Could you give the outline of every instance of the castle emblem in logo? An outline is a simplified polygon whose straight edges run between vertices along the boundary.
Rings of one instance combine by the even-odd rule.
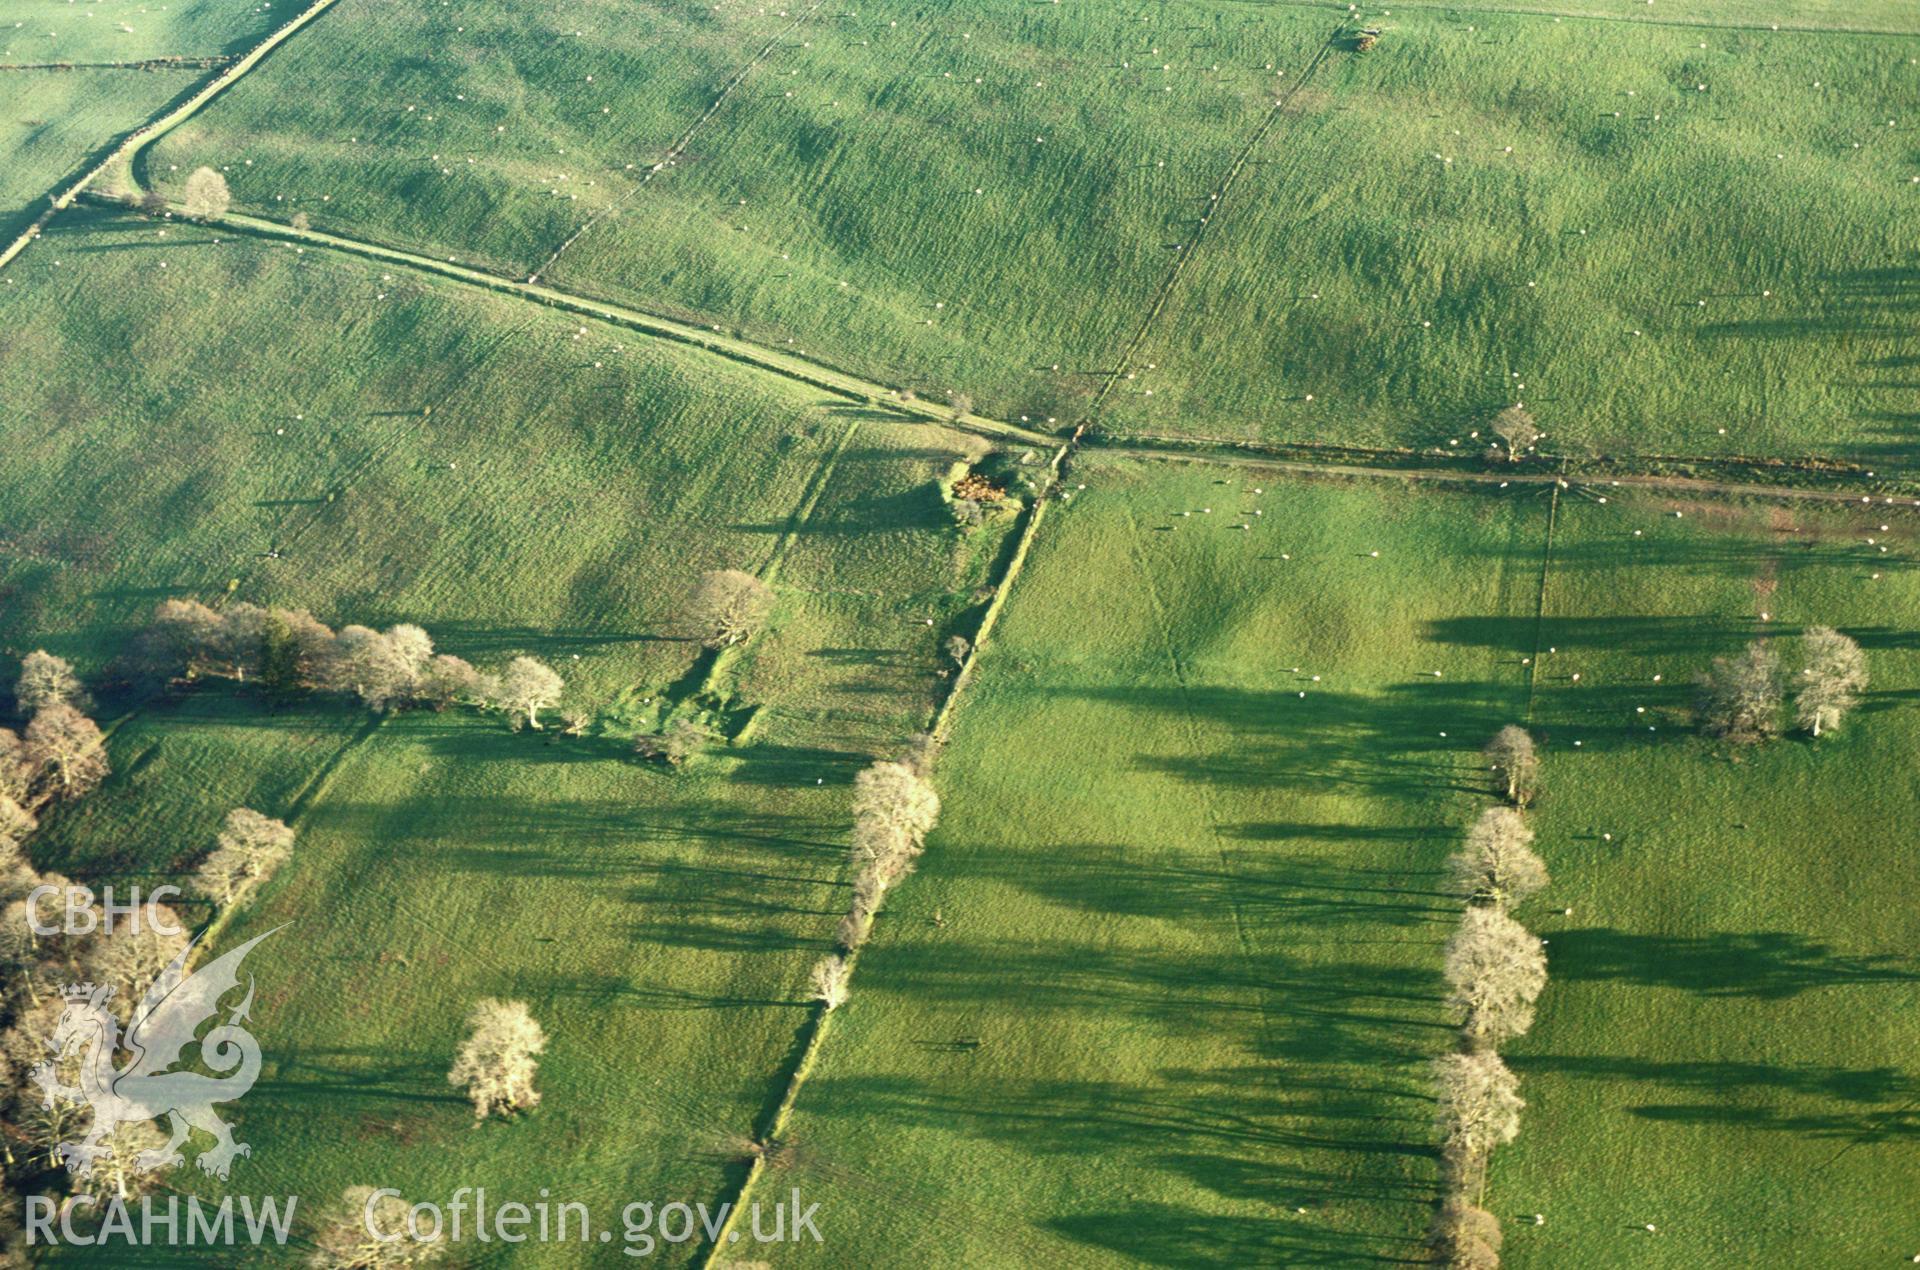
[[[172,1136],[162,1149],[142,1152],[134,1162],[143,1170],[169,1168],[182,1162],[181,1149],[195,1128],[213,1137],[215,1145],[197,1155],[201,1170],[226,1180],[235,1156],[250,1155],[249,1145],[234,1141],[229,1127],[214,1111],[215,1104],[236,1101],[254,1085],[262,1066],[257,1040],[244,1028],[255,994],[249,975],[245,995],[197,1044],[201,1063],[215,1075],[167,1070],[179,1063],[203,1022],[220,1017],[220,999],[238,988],[241,962],[270,931],[247,942],[189,974],[184,967],[198,943],[189,945],[158,975],[130,1015],[124,1033],[106,1004],[114,988],[84,983],[64,989],[65,1006],[49,1044],[56,1058],[37,1065],[29,1074],[50,1109],[58,1099],[87,1104],[94,1114],[90,1129],[81,1140],[61,1142],[56,1150],[76,1179],[91,1175],[96,1160],[110,1153],[113,1131],[123,1123],[169,1118]],[[58,1071],[79,1053],[77,1085],[63,1084]],[[121,1068],[113,1065],[120,1049],[133,1055]]]

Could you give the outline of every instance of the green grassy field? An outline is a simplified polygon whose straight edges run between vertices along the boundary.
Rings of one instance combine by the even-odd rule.
[[[1509,1220],[1512,1265],[1883,1265],[1912,1256],[1920,1237],[1904,1201],[1913,1192],[1920,927],[1907,903],[1915,868],[1897,829],[1915,814],[1915,787],[1905,774],[1914,748],[1913,509],[1778,510],[1617,500],[1562,505],[1549,598],[1536,717],[1548,753],[1536,828],[1555,883],[1531,910],[1548,945],[1552,975],[1535,1032],[1510,1047],[1529,1105],[1520,1142],[1496,1159],[1492,1191],[1502,1216],[1546,1215],[1543,1227]],[[1790,636],[1809,623],[1834,623],[1868,649],[1873,679],[1863,707],[1842,731],[1814,743],[1798,737],[1755,750],[1729,749],[1692,736],[1681,726],[1695,672],[1759,634]],[[1516,651],[1532,643],[1526,624],[1454,629],[1462,645]]]
[[[1510,621],[1532,613],[1546,506],[1535,498],[1409,496],[1398,486],[1291,483],[1255,496],[1256,477],[1164,466],[1084,463],[1074,475],[1090,487],[1050,517],[960,713],[941,775],[947,811],[920,870],[888,908],[791,1124],[794,1164],[761,1190],[817,1198],[834,1263],[1331,1264],[1414,1256],[1437,1179],[1423,1061],[1451,1044],[1436,966],[1458,904],[1439,891],[1438,866],[1475,801],[1474,744],[1524,707],[1525,677],[1504,651],[1436,643],[1429,631],[1462,610]]]
[[[0,119],[0,241],[9,242],[46,208],[46,197],[80,171],[84,161],[111,140],[134,127],[192,85],[195,72],[170,70],[151,72],[105,71],[1,71],[0,88],[10,89]],[[0,281],[0,291],[17,284]]]
[[[1882,233],[1910,208],[1913,123],[1898,118],[1920,74],[1904,8],[1809,6],[1771,15],[1791,27],[1853,21],[1854,32],[1754,27],[1765,7],[1678,6],[1649,22],[1622,2],[1543,12],[1392,10],[1380,48],[1354,54],[1335,7],[1172,6],[1147,21],[1110,10],[995,3],[965,15],[886,5],[849,14],[658,8],[651,57],[616,30],[520,43],[516,32],[601,18],[393,11],[350,4],[156,149],[151,175],[164,185],[199,162],[225,166],[246,207],[479,263],[504,273],[718,323],[936,397],[961,390],[995,413],[1039,421],[1097,414],[1109,428],[1276,440],[1449,447],[1516,397],[1531,402],[1556,448],[1631,453],[1838,455],[1894,462],[1911,427],[1897,372],[1914,354],[1909,242]],[[344,66],[352,75],[318,101],[307,86]]]
[[[318,245],[80,205],[0,273],[0,672],[35,646],[70,657],[103,695],[116,776],[31,839],[34,862],[90,882],[177,881],[238,803],[293,821],[297,856],[219,938],[285,928],[253,956],[266,1075],[235,1114],[253,1149],[231,1189],[324,1201],[356,1182],[441,1201],[466,1184],[503,1198],[720,1203],[746,1175],[743,1152],[811,1053],[792,1118],[754,1196],[819,1202],[823,1248],[731,1252],[839,1264],[1332,1264],[1417,1260],[1440,1180],[1427,1060],[1457,1044],[1439,964],[1460,909],[1441,864],[1488,796],[1479,747],[1500,724],[1528,720],[1547,755],[1535,829],[1555,882],[1520,915],[1547,940],[1552,972],[1535,1031],[1507,1048],[1529,1106],[1488,1192],[1514,1266],[1874,1265],[1913,1255],[1919,972],[1904,824],[1914,810],[1915,507],[1667,498],[1581,479],[1587,455],[1847,457],[1894,476],[1911,468],[1920,10],[1886,0],[1521,0],[1473,10],[1422,1],[1353,16],[1344,4],[974,5],[385,5],[343,0],[140,159],[138,176],[170,195],[198,164],[225,171],[240,209],[692,321],[1036,428],[1480,452],[1491,413],[1523,398],[1572,467],[1569,485],[1323,480],[1240,464],[1074,456],[958,704],[936,779],[947,809],[917,874],[891,896],[844,1005],[811,1051],[805,978],[847,904],[848,782],[928,724],[953,681],[946,638],[975,632],[1012,554],[1014,524],[958,535],[936,482],[990,442],[617,325]],[[332,624],[415,622],[483,668],[527,652],[552,661],[594,723],[574,738],[467,711],[395,715],[214,685],[135,706],[113,658],[161,598],[301,605]],[[1735,750],[1694,733],[1691,683],[1712,656],[1820,621],[1859,637],[1873,661],[1868,702],[1838,735]],[[0,227],[205,71],[0,70]],[[230,54],[292,16],[292,4],[0,1],[0,64]],[[550,1034],[536,1115],[478,1127],[444,1076],[473,1000],[523,997]],[[670,628],[674,602],[700,570],[747,568],[779,591],[774,622],[717,671]],[[629,740],[705,687],[741,739],[673,773],[634,758]],[[480,1251],[483,1264],[608,1264],[600,1246]],[[1379,25],[1370,53],[1334,34]]]
[[[72,5],[35,0],[0,0],[0,65],[56,63],[77,64],[130,62],[169,57],[200,58],[235,53],[298,10],[289,0],[169,0],[168,4],[145,0],[84,0]]]
[[[376,1173],[424,1194],[453,1177],[522,1189],[557,1183],[556,1160],[580,1159],[581,1198],[714,1199],[735,1166],[728,1146],[778,1093],[803,1008],[805,965],[828,944],[837,907],[846,785],[856,767],[926,725],[943,682],[941,640],[967,622],[1003,531],[957,538],[931,482],[982,443],[520,302],[382,276],[376,265],[139,219],[75,213],[15,265],[21,320],[0,359],[21,420],[0,495],[9,512],[4,641],[12,652],[45,644],[97,675],[159,597],[224,594],[311,607],[329,622],[414,620],[482,666],[531,650],[564,671],[572,703],[602,709],[606,734],[561,740],[461,712],[400,717],[377,727],[348,705],[278,705],[214,688],[142,709],[114,733],[115,779],[36,838],[37,859],[82,877],[171,878],[200,855],[224,810],[243,801],[296,820],[301,852],[232,935],[293,923],[250,962],[263,986],[262,1041],[278,1054],[244,1123],[263,1165],[247,1184],[321,1198]],[[739,704],[764,706],[751,746],[715,753],[678,776],[637,762],[620,737],[687,689],[696,649],[666,632],[671,604],[698,570],[721,565],[759,570],[785,597],[774,625],[715,687]],[[545,1067],[551,1109],[524,1124],[476,1134],[443,1073],[471,999],[489,993],[527,997],[556,1040]],[[174,321],[180,295],[222,294],[198,322]]]

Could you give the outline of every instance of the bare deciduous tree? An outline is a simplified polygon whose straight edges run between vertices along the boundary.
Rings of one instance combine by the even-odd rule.
[[[27,801],[34,770],[21,738],[10,729],[0,727],[0,795],[22,804]]]
[[[432,658],[421,672],[416,688],[419,698],[440,710],[461,702],[481,701],[479,673],[468,662],[456,656],[441,654]]]
[[[958,666],[963,666],[972,650],[972,644],[967,638],[958,634],[949,637],[944,645],[946,656]]]
[[[1445,973],[1452,990],[1450,1000],[1465,1010],[1463,1034],[1475,1049],[1499,1044],[1530,1029],[1533,1019],[1533,1006],[1545,984],[1547,973],[1545,955],[1539,939],[1500,909],[1475,906],[1466,910],[1460,926],[1446,947]]]
[[[940,798],[923,776],[904,763],[880,760],[855,777],[853,810],[857,819],[872,819],[895,827],[917,843],[937,824],[940,811]]]
[[[1830,627],[1816,625],[1803,633],[1807,659],[1798,681],[1795,702],[1796,721],[1815,737],[1836,729],[1855,705],[1868,680],[1865,653],[1854,640]]]
[[[1444,1201],[1434,1223],[1431,1240],[1434,1250],[1451,1270],[1498,1270],[1500,1249],[1504,1238],[1498,1219],[1490,1212],[1456,1196]]]
[[[417,1238],[409,1222],[411,1206],[404,1198],[365,1185],[348,1188],[317,1230],[307,1264],[314,1270],[403,1270],[440,1261],[447,1248],[439,1231],[426,1226]]]
[[[848,999],[850,988],[851,964],[844,956],[830,955],[820,959],[812,968],[810,979],[813,997],[822,1003],[827,1011],[835,1010]]]
[[[1520,1111],[1526,1106],[1518,1093],[1518,1082],[1496,1052],[1444,1055],[1434,1062],[1444,1154],[1458,1191],[1478,1191],[1483,1184],[1486,1162],[1493,1149],[1512,1141],[1518,1135]]]
[[[210,167],[202,166],[191,173],[184,184],[182,207],[186,215],[201,220],[213,219],[225,214],[231,203],[231,194],[227,182],[221,174]]]
[[[1710,734],[1748,744],[1769,738],[1779,733],[1782,696],[1779,656],[1765,641],[1755,640],[1737,658],[1716,657],[1708,674],[1701,681],[1700,706],[1702,724]]]
[[[232,905],[240,896],[268,878],[289,855],[296,835],[285,823],[245,807],[230,810],[213,850],[194,876],[194,888],[218,902],[223,908]]]
[[[130,920],[116,920],[102,938],[97,938],[86,945],[86,967],[91,978],[116,988],[112,1003],[116,1013],[123,1014],[141,999],[146,990],[187,946],[186,927],[174,911],[163,905],[148,905],[139,915],[137,928]]]
[[[469,1036],[461,1047],[448,1079],[451,1084],[465,1086],[478,1117],[520,1110],[536,1106],[541,1098],[533,1083],[537,1072],[537,1056],[544,1051],[548,1039],[523,1002],[486,998],[478,1002],[468,1018]]]
[[[773,609],[774,593],[766,583],[753,575],[739,570],[717,570],[701,574],[683,603],[681,617],[688,634],[709,648],[721,648],[744,642],[760,629]]]
[[[1467,832],[1463,848],[1448,859],[1447,866],[1451,886],[1463,895],[1504,910],[1525,900],[1548,884],[1549,878],[1545,865],[1531,847],[1533,835],[1523,816],[1512,807],[1488,807]]]
[[[1503,798],[1516,806],[1524,807],[1532,802],[1538,791],[1539,763],[1533,739],[1525,729],[1516,725],[1507,725],[1494,735],[1483,751],[1491,769],[1498,777]]]
[[[38,826],[37,819],[8,794],[0,792],[0,844],[16,849]]]
[[[870,870],[883,887],[890,887],[910,872],[924,845],[924,838],[937,821],[940,807],[938,796],[923,776],[903,763],[881,761],[856,776],[854,799],[855,820],[852,845],[855,860]]]
[[[15,693],[19,712],[30,717],[52,703],[65,704],[83,712],[92,706],[71,666],[66,660],[42,650],[37,650],[24,657]]]
[[[511,714],[522,719],[532,730],[540,730],[539,711],[557,703],[564,690],[564,682],[561,676],[544,663],[530,656],[518,656],[513,659],[500,679],[495,700]]]
[[[70,800],[84,795],[104,780],[111,770],[101,732],[92,721],[67,704],[55,703],[40,711],[25,729],[23,752],[30,766],[38,774],[43,798]]]
[[[1541,438],[1542,434],[1530,413],[1521,404],[1517,403],[1500,411],[1493,419],[1490,427],[1506,444],[1509,461],[1516,461]]]

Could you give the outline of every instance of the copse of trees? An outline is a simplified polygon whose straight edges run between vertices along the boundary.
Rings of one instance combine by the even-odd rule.
[[[1698,721],[1708,734],[1746,745],[1771,739],[1782,733],[1789,679],[1793,690],[1792,713],[1794,725],[1817,738],[1838,728],[1856,705],[1868,682],[1867,658],[1859,643],[1829,626],[1811,626],[1801,633],[1802,666],[1796,675],[1786,676],[1776,640],[1755,640],[1739,656],[1715,658],[1699,685]]]
[[[459,657],[436,653],[430,635],[418,625],[401,623],[382,631],[353,624],[334,631],[305,611],[261,607],[239,601],[219,611],[193,600],[168,600],[158,606],[151,622],[136,638],[123,663],[128,672],[153,687],[211,676],[261,684],[283,691],[308,690],[355,696],[371,709],[383,711],[415,704],[442,710],[457,703],[502,710],[520,725],[540,730],[540,712],[556,706],[564,692],[564,679],[548,665],[527,655],[514,658],[499,676],[482,673]]]

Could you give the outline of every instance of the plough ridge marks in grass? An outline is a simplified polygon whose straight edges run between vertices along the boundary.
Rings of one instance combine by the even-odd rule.
[[[1343,23],[1328,36],[1304,69],[1274,101],[1219,180],[1210,188],[1206,218],[1194,228],[1151,301],[1143,321],[1116,359],[1115,368],[1089,407],[1088,419],[1096,419],[1104,403],[1132,365],[1141,346],[1145,343],[1189,261],[1194,257],[1212,225],[1228,205],[1228,195],[1242,171],[1287,108],[1304,89],[1346,28]]]
[[[1505,6],[1482,4],[1436,4],[1421,0],[1409,0],[1393,7],[1407,12],[1432,12],[1465,17],[1474,15],[1531,18],[1639,26],[1810,35],[1905,36],[1920,34],[1920,23],[1904,28],[1883,28],[1860,25],[1761,20],[1760,14],[1776,12],[1782,7],[1773,3],[1747,6],[1756,16],[1751,21],[1723,21],[1673,16],[1661,13],[1645,16],[1628,13],[1606,13],[1554,7],[1544,4],[1537,6]],[[1339,7],[1319,0],[1261,0],[1271,7],[1322,10]],[[1846,5],[1834,4],[1834,11],[1845,12]],[[1362,14],[1371,22],[1373,13]]]
[[[665,153],[663,157],[650,167],[626,194],[589,219],[563,241],[528,277],[527,282],[538,282],[541,275],[553,266],[569,248],[604,218],[618,215],[621,208],[640,194],[656,175],[675,164],[711,120],[717,115],[747,78],[816,13],[824,0],[816,0],[762,47],[724,86],[710,106]]]
[[[893,400],[893,389],[809,358],[709,331],[675,319],[577,295],[546,284],[520,283],[476,268],[439,261],[407,251],[334,234],[301,230],[231,213],[218,221],[222,226],[258,236],[317,245],[405,267],[630,327],[640,334],[684,344],[865,403],[882,402],[877,408],[912,419],[938,420],[957,428],[1022,445],[1053,445],[1059,438],[974,412],[956,419],[923,403]],[[1428,468],[1410,465],[1407,451],[1346,447],[1348,455],[1379,457],[1380,467],[1350,462],[1267,458],[1233,442],[1197,443],[1171,439],[1100,443],[1098,451],[1121,456],[1258,468],[1277,471],[1443,483],[1543,485],[1561,480],[1667,490],[1697,495],[1858,502],[1863,496],[1856,491],[1648,474],[1609,466],[1603,475],[1583,476],[1576,471]],[[1793,470],[1796,480],[1859,481],[1860,473],[1810,467]],[[1056,466],[1081,450],[1091,421],[1082,421],[1068,438],[1069,452],[1056,455]],[[1662,463],[1711,465],[1725,461],[1719,457],[1660,455]]]
[[[1153,626],[1159,635],[1173,683],[1183,702],[1177,713],[1185,732],[1191,753],[1203,753],[1202,737],[1192,718],[1190,684],[1186,668],[1172,640],[1168,611],[1155,582],[1151,565],[1141,556],[1142,536],[1137,516],[1130,505],[1126,512],[1127,548],[1156,618]],[[1203,782],[1199,794],[1208,819],[1215,855],[1224,878],[1235,875],[1226,850],[1223,824],[1211,783]],[[1231,889],[1227,899],[1237,942],[1251,979],[1257,979],[1252,950],[1236,887]],[[1253,1001],[1261,1013],[1261,1032],[1268,1037],[1275,1035],[1265,1007],[1265,987],[1257,984],[1252,990]]]

